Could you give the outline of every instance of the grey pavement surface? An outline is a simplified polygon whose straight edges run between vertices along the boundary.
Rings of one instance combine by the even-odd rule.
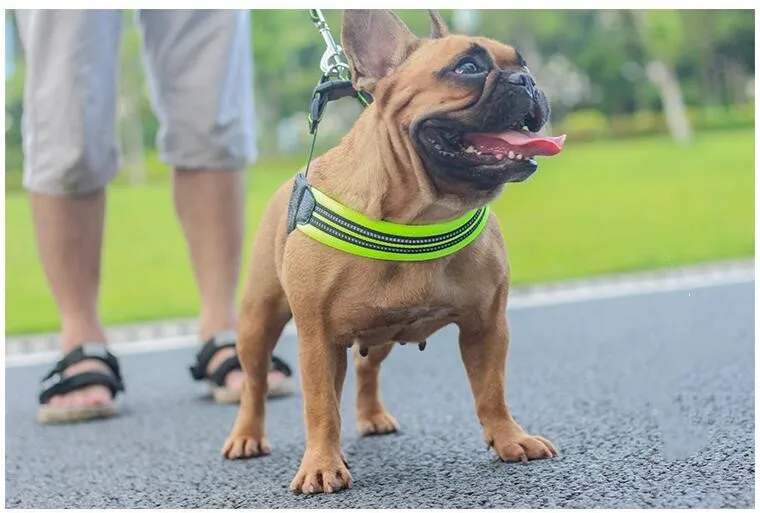
[[[304,435],[300,395],[269,403],[268,427],[274,453],[263,459],[227,462],[218,453],[236,413],[236,407],[216,405],[207,399],[204,387],[191,383],[187,369],[193,351],[176,350],[122,357],[127,386],[124,415],[116,419],[74,426],[39,427],[35,422],[37,384],[45,366],[6,368],[6,507],[309,508],[673,507],[754,507],[754,283],[651,295],[517,310],[510,314],[512,336],[507,393],[512,412],[527,430],[548,436],[561,451],[557,459],[526,464],[504,464],[485,449],[456,342],[456,330],[448,327],[432,338],[423,353],[413,346],[397,347],[386,362],[381,378],[385,403],[403,426],[400,434],[359,440],[354,429],[353,380],[350,369],[343,402],[343,448],[351,464],[354,488],[334,495],[296,496],[287,490],[302,455]],[[295,339],[285,336],[276,352],[294,363],[298,354]]]

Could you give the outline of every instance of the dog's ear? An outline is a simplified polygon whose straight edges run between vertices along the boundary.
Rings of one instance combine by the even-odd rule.
[[[388,75],[401,64],[416,46],[419,41],[398,16],[389,10],[345,10],[341,37],[343,49],[349,61],[354,87],[358,90],[363,90],[371,93],[377,81]]]
[[[442,18],[437,10],[428,10],[432,22],[432,26],[431,37],[435,39],[443,37],[448,35],[449,31],[448,26]]]

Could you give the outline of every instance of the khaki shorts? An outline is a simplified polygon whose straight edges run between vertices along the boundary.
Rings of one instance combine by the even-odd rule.
[[[117,130],[118,68],[123,12],[116,10],[17,10],[17,19],[26,62],[26,77],[22,126],[25,161],[23,185],[32,192],[58,195],[85,194],[102,188],[117,175],[121,162]],[[180,169],[239,169],[256,158],[253,118],[252,64],[249,11],[147,10],[137,12],[153,109],[160,123],[157,145],[164,163]]]

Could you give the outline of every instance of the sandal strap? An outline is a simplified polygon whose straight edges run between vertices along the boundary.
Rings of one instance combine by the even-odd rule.
[[[230,372],[241,369],[241,365],[236,353],[224,360],[208,377],[209,380],[219,387],[224,387],[226,378]]]
[[[125,390],[120,371],[120,367],[117,358],[101,343],[88,343],[74,349],[57,362],[53,369],[42,379],[39,397],[40,404],[46,404],[53,396],[65,394],[78,389],[93,385],[101,385],[107,387],[111,392],[112,398]],[[94,371],[83,372],[70,376],[65,376],[64,372],[73,365],[86,360],[98,360],[107,365],[112,374]]]
[[[236,354],[229,357],[222,362],[217,369],[208,376],[208,379],[220,387],[224,386],[226,377],[229,372],[242,369],[238,356]],[[282,360],[276,356],[272,356],[272,360],[270,366],[270,372],[275,371],[282,372],[286,377],[290,377],[292,374],[290,367]]]
[[[43,381],[51,378],[52,376],[63,372],[71,366],[85,360],[97,360],[106,364],[116,377],[121,381],[120,367],[117,359],[107,348],[103,343],[90,342],[81,345],[68,353],[56,363],[55,367],[43,378]]]
[[[194,380],[199,381],[210,378],[207,372],[207,368],[214,355],[220,350],[231,347],[235,348],[236,344],[233,332],[228,332],[214,336],[206,341],[203,345],[201,349],[196,355],[196,363],[189,369]],[[220,368],[226,364],[228,360],[225,360]],[[237,360],[237,355],[233,357]],[[217,374],[218,370],[212,374]]]
[[[233,332],[227,332],[217,335],[206,341],[196,356],[196,363],[190,368],[191,374],[194,380],[198,381],[206,379],[221,387],[224,386],[227,375],[231,372],[242,368],[236,352],[227,358],[211,373],[207,372],[208,365],[215,354],[219,351],[226,348],[231,347],[235,348],[236,344]],[[289,365],[275,355],[271,357],[270,371],[276,371],[281,372],[288,377],[292,376],[292,371]]]
[[[211,373],[206,378],[221,388],[225,385],[225,381],[228,374],[233,371],[242,369],[238,356],[235,354],[226,359]],[[293,374],[290,368],[283,360],[273,355],[270,367],[270,372],[275,371],[282,372],[285,376],[289,377]]]
[[[287,377],[291,377],[292,373],[290,366],[281,359],[276,356],[272,355],[271,360],[270,371],[276,371],[281,372]]]
[[[52,397],[69,393],[76,390],[95,385],[100,385],[109,389],[112,398],[116,397],[117,393],[124,390],[123,383],[112,375],[106,374],[99,372],[85,372],[62,378],[61,374],[55,374],[50,378],[43,382],[43,387],[39,397],[40,404],[47,404]]]

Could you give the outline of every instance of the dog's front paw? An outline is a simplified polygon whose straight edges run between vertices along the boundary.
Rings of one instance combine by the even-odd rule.
[[[496,430],[492,433],[486,433],[485,441],[488,446],[493,448],[502,461],[509,462],[521,461],[525,463],[531,460],[552,458],[557,455],[557,450],[553,444],[547,439],[541,436],[527,434],[517,425],[513,425],[509,427]]]
[[[383,409],[379,412],[371,414],[363,414],[359,413],[357,417],[357,426],[360,436],[377,435],[393,433],[399,429],[399,425],[395,418],[391,416],[388,412]]]
[[[347,466],[345,458],[339,451],[330,456],[313,453],[305,454],[298,471],[290,486],[291,491],[298,493],[332,493],[344,489],[350,488],[352,484],[352,478]]]
[[[237,435],[231,434],[224,443],[222,451],[222,455],[227,459],[243,459],[268,455],[270,452],[270,448],[265,437],[259,437],[243,435]]]

